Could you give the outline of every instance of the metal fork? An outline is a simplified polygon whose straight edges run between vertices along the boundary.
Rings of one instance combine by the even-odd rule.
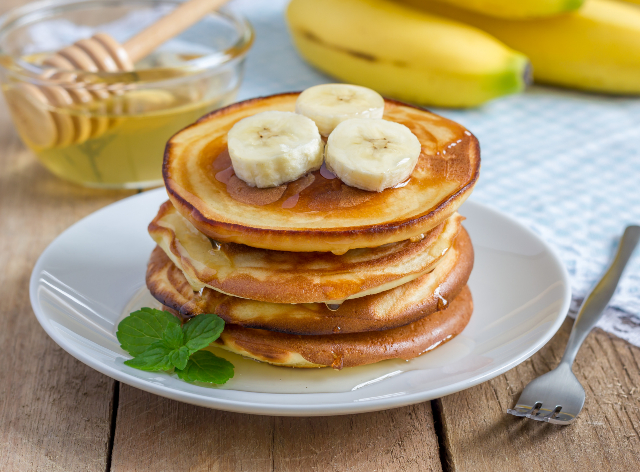
[[[585,391],[572,371],[572,365],[582,343],[600,318],[614,293],[624,269],[640,239],[640,226],[628,226],[625,230],[620,242],[617,253],[610,267],[584,301],[577,315],[563,356],[557,368],[533,380],[526,386],[513,409],[508,409],[507,413],[540,421],[564,425],[572,423],[583,408],[585,397]]]

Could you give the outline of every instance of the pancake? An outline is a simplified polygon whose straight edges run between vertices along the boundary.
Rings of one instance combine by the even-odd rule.
[[[208,288],[203,289],[201,294],[194,292],[181,271],[177,268],[161,248],[157,247],[152,253],[147,270],[146,283],[152,295],[163,304],[183,317],[206,313],[215,313],[230,324],[294,334],[312,335],[374,331],[394,328],[408,324],[446,307],[449,300],[454,299],[467,282],[473,265],[473,249],[467,232],[462,228],[453,245],[432,272],[399,287],[377,294],[346,301],[335,311],[331,311],[323,304],[283,304],[262,302],[229,296]]]
[[[250,187],[234,175],[227,149],[227,132],[240,119],[268,110],[294,111],[297,92],[244,101],[210,113],[172,137],[167,144],[163,164],[163,176],[169,197],[178,211],[203,233],[219,242],[232,242],[265,249],[298,252],[333,252],[340,255],[353,248],[375,247],[408,239],[430,231],[451,216],[470,194],[479,175],[480,155],[477,139],[461,125],[422,109],[386,99],[384,118],[406,125],[420,140],[422,149],[418,162],[409,180],[395,188],[376,193],[347,186],[324,169],[311,173],[291,183],[268,189]]]
[[[432,314],[405,326],[388,330],[371,332],[314,336],[301,336],[247,328],[229,324],[225,328],[215,346],[252,359],[280,366],[295,367],[332,367],[336,369],[369,364],[389,359],[410,359],[434,349],[459,334],[468,323],[473,310],[473,304],[470,289],[466,285],[447,309]]]
[[[214,244],[178,213],[169,201],[161,206],[158,214],[149,226],[149,234],[183,273],[195,292],[206,286],[230,295],[260,301],[279,303],[309,303],[322,302],[331,304],[388,290],[413,280],[431,271],[453,243],[461,227],[462,217],[456,213],[431,231],[420,241],[413,242],[407,240],[377,248],[353,249],[343,255],[321,252],[300,253],[266,250],[233,243]]]

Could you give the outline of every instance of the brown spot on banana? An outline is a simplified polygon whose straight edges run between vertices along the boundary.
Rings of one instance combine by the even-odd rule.
[[[358,58],[372,62],[381,62],[379,58],[371,54],[342,47],[328,43],[324,41],[311,32],[304,30],[300,30],[300,34],[309,40],[315,42],[324,46],[328,48],[336,50],[353,56]],[[398,65],[395,61],[393,64]],[[401,65],[406,67],[406,64]]]

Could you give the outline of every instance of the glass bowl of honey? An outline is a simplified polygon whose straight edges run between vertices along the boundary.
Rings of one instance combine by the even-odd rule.
[[[59,177],[82,185],[103,188],[147,188],[162,184],[161,166],[166,142],[175,133],[207,113],[233,102],[242,79],[245,57],[254,39],[252,27],[241,15],[225,8],[210,13],[180,34],[170,39],[128,68],[89,67],[70,69],[51,66],[51,57],[71,44],[99,33],[105,33],[121,44],[175,9],[181,2],[173,0],[46,0],[29,3],[0,16],[0,84],[16,128],[23,141],[47,168]]]

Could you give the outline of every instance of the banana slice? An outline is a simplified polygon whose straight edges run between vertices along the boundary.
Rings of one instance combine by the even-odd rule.
[[[336,126],[347,119],[356,118],[382,118],[384,110],[384,99],[375,91],[365,87],[345,84],[324,84],[308,88],[301,93],[296,102],[296,112],[312,119],[316,124],[322,136],[329,136]]]
[[[228,133],[228,149],[236,176],[251,186],[262,188],[273,187],[295,180],[309,172],[319,169],[322,165],[324,145],[316,124],[309,118],[292,112],[266,111],[243,119],[236,123]]]
[[[417,137],[405,125],[381,119],[350,119],[339,124],[328,138],[326,149],[325,163],[328,169],[335,174],[347,185],[365,190],[379,192],[405,181],[411,174],[416,164],[421,151],[421,145]]]

